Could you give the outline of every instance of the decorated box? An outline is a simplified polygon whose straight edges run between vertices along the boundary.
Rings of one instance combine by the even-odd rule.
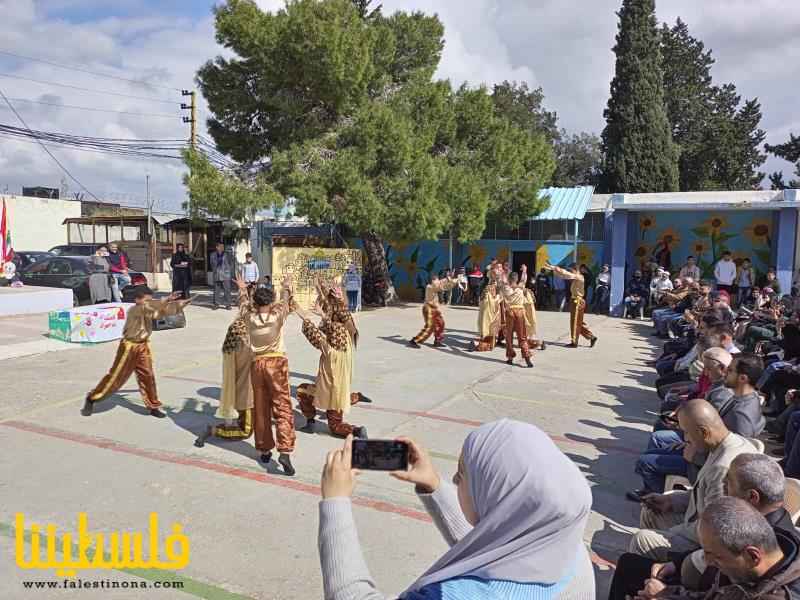
[[[128,309],[134,305],[127,303],[108,303],[49,312],[49,333],[50,337],[70,342],[85,343],[97,343],[121,339]]]

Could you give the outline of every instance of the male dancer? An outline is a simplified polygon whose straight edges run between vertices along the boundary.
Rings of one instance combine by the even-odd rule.
[[[444,346],[442,340],[444,335],[445,323],[444,319],[440,310],[439,299],[439,293],[450,290],[457,285],[458,281],[456,278],[451,278],[449,274],[446,279],[440,279],[435,273],[431,278],[431,282],[425,287],[425,300],[422,309],[424,321],[424,327],[415,337],[411,339],[408,345],[414,348],[420,348],[420,344],[427,340],[433,333],[434,337],[434,347],[440,347]]]
[[[253,359],[248,332],[246,317],[252,310],[252,287],[248,286],[248,303],[240,302],[240,313],[228,328],[222,348],[223,358],[223,373],[220,403],[216,416],[225,420],[225,425],[211,426],[195,441],[195,446],[202,447],[207,439],[214,436],[227,440],[242,440],[250,438],[253,431],[253,391],[251,379],[251,368]]]
[[[163,418],[167,415],[160,410],[161,403],[158,398],[149,339],[153,329],[153,321],[163,313],[169,304],[175,302],[182,307],[190,303],[191,299],[178,301],[182,294],[177,291],[161,301],[152,301],[153,292],[147,286],[139,286],[135,291],[134,299],[135,305],[129,309],[123,331],[123,335],[111,368],[96,387],[87,394],[81,414],[88,417],[92,415],[94,403],[101,401],[121,388],[131,376],[135,373],[141,396],[151,416]]]
[[[501,278],[498,282],[498,288],[506,308],[505,313],[506,318],[505,335],[507,364],[511,365],[516,355],[513,346],[514,334],[516,334],[518,343],[524,360],[528,368],[533,367],[527,335],[527,329],[525,319],[525,284],[527,280],[527,267],[523,264],[520,276],[514,272],[509,275],[507,284]]]
[[[594,347],[598,338],[589,329],[584,320],[584,316],[586,305],[584,297],[585,292],[584,285],[584,277],[579,271],[576,263],[570,264],[567,270],[547,263],[543,267],[551,271],[559,278],[571,281],[570,324],[571,342],[567,347],[574,348],[578,347],[579,336],[582,336],[590,341],[590,347]]]
[[[235,281],[239,291],[240,307],[246,314],[244,318],[253,359],[251,366],[251,381],[253,392],[253,420],[255,435],[255,447],[261,454],[262,462],[269,463],[277,440],[278,460],[287,476],[292,476],[296,473],[289,456],[294,450],[296,437],[289,379],[289,369],[283,341],[283,327],[287,318],[293,309],[292,289],[288,278],[283,281],[280,300],[276,302],[274,290],[260,287],[253,294],[252,309],[248,311],[247,283],[238,275]],[[276,435],[274,438],[271,425],[275,420]]]
[[[372,401],[358,392],[351,392],[354,357],[354,351],[358,334],[351,314],[334,288],[318,284],[318,301],[323,317],[319,327],[315,326],[307,314],[296,308],[297,313],[303,320],[302,332],[310,343],[321,352],[317,376],[314,384],[302,384],[298,386],[297,395],[301,410],[307,421],[302,431],[313,433],[317,408],[325,410],[330,434],[340,437],[346,437],[351,434],[362,439],[368,438],[365,426],[355,427],[344,421],[344,415],[349,412],[350,406],[360,402]]]

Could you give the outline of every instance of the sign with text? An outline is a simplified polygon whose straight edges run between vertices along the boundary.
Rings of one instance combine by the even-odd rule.
[[[274,247],[272,253],[272,280],[277,292],[281,283],[286,276],[291,276],[293,281],[295,302],[302,308],[307,309],[312,307],[316,299],[315,283],[318,278],[328,281],[334,281],[337,285],[341,285],[342,277],[350,264],[354,264],[360,275],[362,271],[361,250],[346,248],[316,248]]]

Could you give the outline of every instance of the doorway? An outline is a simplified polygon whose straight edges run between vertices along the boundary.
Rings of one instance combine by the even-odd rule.
[[[536,253],[533,251],[513,251],[512,258],[512,267],[513,271],[518,273],[524,263],[527,267],[528,277],[528,285],[535,278],[536,274],[535,267],[536,269]]]

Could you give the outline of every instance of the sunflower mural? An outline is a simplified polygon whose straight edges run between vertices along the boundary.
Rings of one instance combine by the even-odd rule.
[[[648,244],[640,243],[635,249],[633,254],[634,258],[638,263],[640,269],[644,269],[644,265],[648,262],[651,252],[651,248]]]
[[[754,219],[744,230],[744,235],[752,242],[753,246],[752,254],[762,263],[766,266],[770,264],[771,260],[771,224],[767,219]]]
[[[502,247],[498,249],[496,258],[499,263],[504,263],[509,261],[509,251],[508,247]]]
[[[487,256],[487,252],[485,247],[480,244],[471,244],[468,249],[468,257],[464,262],[469,265],[476,263],[481,266],[485,264]]]
[[[646,235],[647,231],[655,227],[656,223],[655,216],[650,214],[645,214],[640,216],[639,223],[640,228],[641,232],[641,239],[644,240]]]

